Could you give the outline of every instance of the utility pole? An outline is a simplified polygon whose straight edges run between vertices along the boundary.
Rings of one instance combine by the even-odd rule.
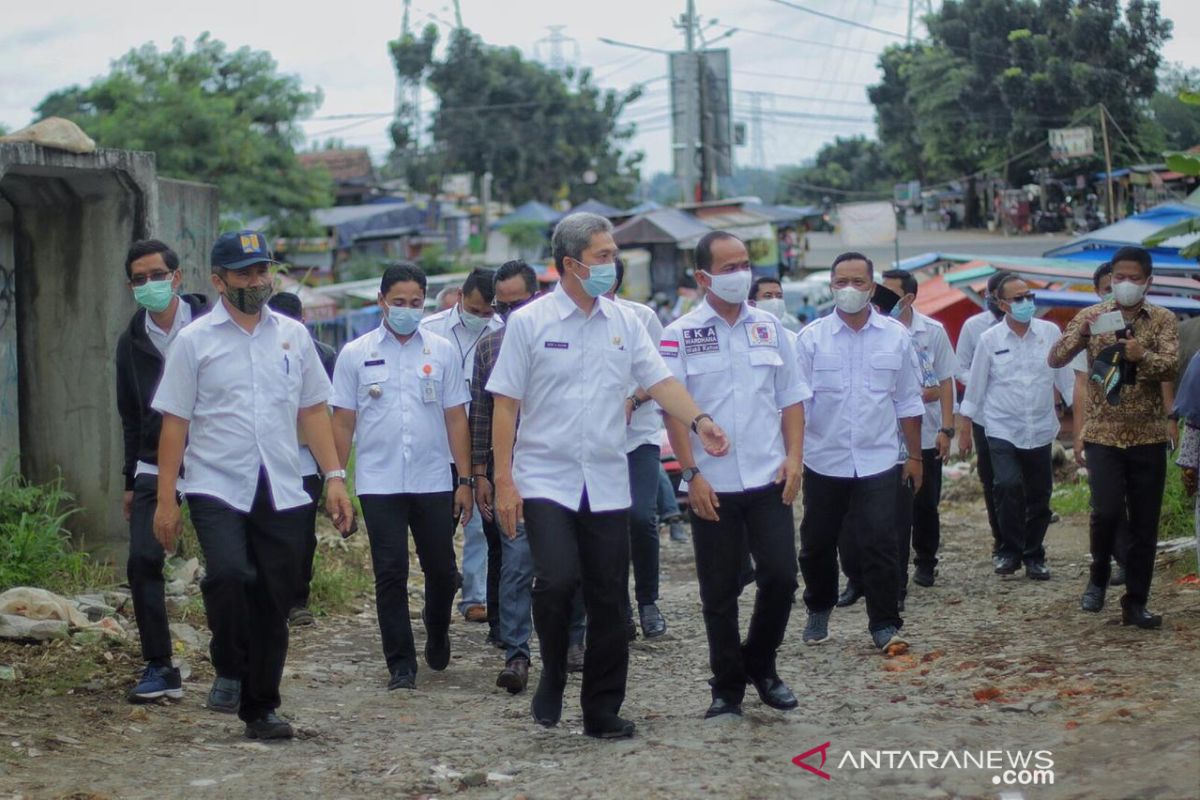
[[[562,73],[569,67],[577,66],[580,56],[580,48],[576,39],[563,35],[566,26],[560,25],[546,26],[551,33],[534,43],[534,49],[535,57],[542,61],[550,70]],[[564,52],[565,43],[572,43],[574,52],[573,58],[569,61]],[[541,50],[544,44],[549,52],[543,59]]]
[[[1116,222],[1115,211],[1115,201],[1113,189],[1112,164],[1110,146],[1107,130],[1107,111],[1104,105],[1100,104],[1099,108],[1101,125],[1103,146],[1105,155],[1106,171],[1106,188],[1108,216],[1107,224],[1111,225]]]
[[[763,131],[763,111],[762,104],[765,97],[769,102],[769,96],[762,92],[752,91],[747,93],[750,105],[751,143],[751,164],[756,168],[765,169],[765,145]]]
[[[458,30],[464,28],[461,13],[460,0],[454,0],[454,6],[456,26]]]
[[[912,45],[913,33],[914,13],[916,0],[909,0],[908,6],[907,25],[906,45]]]

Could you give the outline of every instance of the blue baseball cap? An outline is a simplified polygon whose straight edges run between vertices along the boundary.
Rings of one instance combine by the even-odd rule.
[[[255,264],[274,261],[268,249],[266,238],[260,233],[251,229],[222,234],[216,241],[211,252],[211,266],[235,270],[246,268]]]

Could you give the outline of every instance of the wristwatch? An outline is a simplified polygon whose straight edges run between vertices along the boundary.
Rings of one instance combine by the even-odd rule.
[[[340,479],[345,481],[347,477],[347,472],[343,469],[338,469],[336,470],[330,470],[324,474],[324,479],[327,481],[331,479]]]
[[[945,434],[949,438],[953,439],[955,432],[954,428],[942,428],[937,431],[941,434]]]
[[[632,404],[632,410],[634,411],[638,410],[643,403],[644,405],[644,401],[638,399],[636,395],[633,395],[627,398]]]
[[[700,472],[698,468],[694,467],[690,467],[682,470],[681,475],[681,479],[690,483]]]
[[[711,414],[705,413],[701,413],[694,418],[691,423],[691,429],[694,433],[699,434],[698,427],[699,423],[704,419],[713,420]]]
[[[473,477],[459,476],[457,483],[458,486],[465,486],[469,487],[474,488],[475,484],[475,478]]]

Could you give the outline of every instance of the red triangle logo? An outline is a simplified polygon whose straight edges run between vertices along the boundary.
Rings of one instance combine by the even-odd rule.
[[[830,746],[831,742],[827,742],[796,756],[792,759],[792,763],[812,773],[825,780],[831,780],[831,776],[818,767],[815,767],[805,762],[806,759],[818,753],[820,754],[820,767],[824,767],[827,759],[827,750]]]

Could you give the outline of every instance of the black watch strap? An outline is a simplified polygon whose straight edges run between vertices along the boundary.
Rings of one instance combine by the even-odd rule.
[[[946,435],[950,438],[953,439],[955,432],[954,428],[941,428],[938,432]]]
[[[457,485],[460,486],[474,487],[475,483],[475,479],[471,477],[460,476],[457,481]]]
[[[698,426],[701,421],[705,419],[712,421],[713,419],[711,415],[707,413],[701,413],[694,418],[691,423],[691,429],[693,432],[698,434]]]

